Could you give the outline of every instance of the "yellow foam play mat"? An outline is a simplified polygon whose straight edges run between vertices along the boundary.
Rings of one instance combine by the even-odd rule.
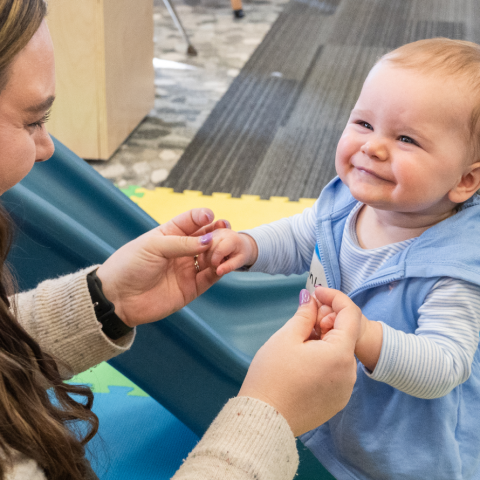
[[[215,214],[216,219],[225,219],[229,220],[234,230],[242,230],[251,228],[302,212],[305,208],[313,206],[315,199],[301,199],[297,201],[290,201],[288,197],[272,197],[267,200],[255,195],[243,195],[239,198],[234,198],[228,193],[215,193],[211,195],[204,195],[199,191],[185,191],[181,193],[174,192],[172,188],[157,188],[153,190],[133,186],[122,190],[147,213],[159,223],[163,223],[183,212],[194,208],[203,207],[210,208]]]

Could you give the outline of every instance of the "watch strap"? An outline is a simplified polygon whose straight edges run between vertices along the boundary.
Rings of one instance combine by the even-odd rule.
[[[103,332],[112,340],[116,340],[124,336],[134,329],[127,325],[116,315],[114,304],[107,299],[103,293],[101,281],[96,274],[96,269],[87,275],[87,282],[90,295],[91,296],[97,320],[101,323]]]

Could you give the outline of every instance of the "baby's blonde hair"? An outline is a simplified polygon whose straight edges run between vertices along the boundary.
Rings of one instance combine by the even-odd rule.
[[[428,75],[442,75],[455,78],[462,82],[472,92],[471,100],[472,109],[469,124],[470,139],[473,145],[475,160],[480,153],[480,45],[466,41],[443,38],[432,38],[418,41],[404,45],[386,54],[376,63],[387,62],[402,68],[413,69]]]

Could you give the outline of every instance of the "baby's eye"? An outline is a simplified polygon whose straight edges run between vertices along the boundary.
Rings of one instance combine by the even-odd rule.
[[[400,141],[404,143],[409,143],[414,145],[418,145],[418,143],[410,137],[409,136],[401,135],[399,138]]]
[[[368,129],[373,130],[373,127],[367,122],[361,120],[357,122],[357,124],[363,127]]]

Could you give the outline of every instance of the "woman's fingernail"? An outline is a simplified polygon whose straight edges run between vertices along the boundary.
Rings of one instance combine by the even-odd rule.
[[[299,300],[299,305],[302,305],[308,303],[310,299],[310,294],[307,289],[303,289],[300,291]]]
[[[315,283],[314,288],[321,287],[322,287],[322,284],[316,284]]]
[[[231,225],[229,221],[227,220],[223,220],[223,221],[225,224],[226,228],[231,229]]]
[[[206,245],[210,243],[211,242],[213,237],[212,233],[208,233],[200,237],[200,242],[202,245]]]
[[[206,216],[210,224],[214,219],[214,216],[210,211],[204,210],[203,211],[203,212]]]

